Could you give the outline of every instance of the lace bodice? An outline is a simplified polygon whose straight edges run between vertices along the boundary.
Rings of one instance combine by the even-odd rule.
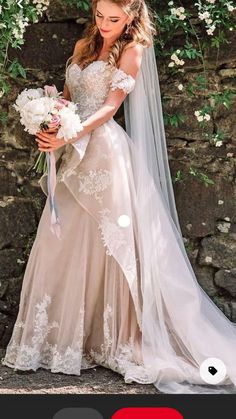
[[[106,61],[98,60],[89,64],[86,68],[82,69],[76,63],[72,63],[67,67],[66,74],[66,83],[70,92],[71,100],[78,104],[78,112],[82,121],[86,119],[101,107],[105,100],[110,89],[113,90],[119,88],[129,93],[133,90],[135,83],[135,79],[130,75],[129,75],[119,68],[110,68]]]

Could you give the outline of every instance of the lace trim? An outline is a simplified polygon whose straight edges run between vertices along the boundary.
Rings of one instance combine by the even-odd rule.
[[[112,91],[118,88],[118,89],[122,89],[124,92],[128,94],[129,93],[134,89],[135,83],[135,79],[130,75],[129,75],[122,70],[123,69],[116,68],[113,73],[110,86]]]
[[[51,372],[61,372],[66,374],[81,375],[81,369],[92,368],[100,364],[124,375],[126,383],[134,381],[145,384],[149,384],[154,382],[156,378],[152,371],[144,367],[143,363],[136,360],[134,354],[134,347],[130,337],[128,341],[122,344],[117,348],[115,357],[111,355],[113,339],[111,328],[109,326],[112,320],[113,313],[111,305],[107,304],[103,314],[104,323],[103,321],[104,343],[99,346],[99,352],[92,349],[86,353],[83,352],[84,307],[80,310],[79,325],[79,337],[75,345],[66,347],[64,352],[58,350],[58,345],[50,343],[46,339],[51,329],[59,327],[58,321],[53,321],[49,324],[47,310],[52,300],[48,294],[44,294],[42,301],[35,306],[36,312],[34,323],[33,335],[31,341],[31,345],[20,344],[22,334],[22,330],[26,328],[26,324],[22,321],[18,320],[15,324],[11,341],[8,346],[6,352],[5,357],[1,359],[1,364],[14,368],[14,370],[32,370],[36,371],[40,367],[51,370]]]

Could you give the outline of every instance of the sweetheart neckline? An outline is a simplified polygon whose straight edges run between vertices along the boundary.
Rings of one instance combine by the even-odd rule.
[[[93,61],[89,64],[83,69],[76,63],[70,63],[68,67],[74,65],[75,65],[79,68],[81,72],[85,70],[87,68],[92,64],[96,62],[102,62],[106,64],[109,62],[102,60],[95,60]]]
[[[102,62],[106,64],[107,66],[108,62],[109,61],[99,60],[94,60],[83,69],[81,69],[81,67],[76,63],[70,63],[67,68],[66,71],[66,75],[67,73],[67,72],[70,66],[75,65],[77,66],[80,71],[81,72],[82,72],[88,68],[89,68],[89,66],[96,62]],[[118,71],[120,71],[133,80],[135,80],[132,76],[128,74],[123,70],[117,67],[114,68]]]

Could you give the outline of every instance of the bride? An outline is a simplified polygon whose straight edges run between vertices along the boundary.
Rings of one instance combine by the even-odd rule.
[[[2,364],[17,370],[48,369],[52,372],[80,375],[82,370],[100,365],[122,374],[126,383],[135,382],[146,384],[153,383],[159,391],[169,393],[234,393],[236,386],[236,326],[226,318],[199,285],[185,251],[176,210],[167,156],[157,71],[152,38],[156,34],[152,14],[144,0],[93,0],[91,21],[83,38],[76,43],[71,61],[66,70],[64,97],[77,103],[83,129],[71,140],[57,139],[55,131],[38,132],[36,140],[40,150],[55,158],[55,165],[38,180],[47,197],[25,272],[22,288],[18,316]],[[224,364],[226,373],[217,385],[202,376],[202,365],[210,358],[215,358]],[[123,101],[124,105],[126,131],[113,118]],[[54,192],[50,186],[50,179],[55,170],[56,187]],[[52,216],[54,210],[56,221]]]

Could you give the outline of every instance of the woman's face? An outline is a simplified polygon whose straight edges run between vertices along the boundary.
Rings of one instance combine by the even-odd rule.
[[[105,0],[99,0],[97,4],[95,15],[96,23],[102,37],[106,39],[111,39],[109,38],[115,39],[119,37],[123,31],[125,25],[130,23],[131,19],[127,15],[119,6],[109,1]]]

